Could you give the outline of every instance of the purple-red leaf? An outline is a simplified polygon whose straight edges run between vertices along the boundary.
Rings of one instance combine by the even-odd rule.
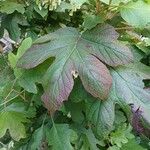
[[[111,76],[107,68],[100,60],[111,66],[115,66],[131,62],[132,60],[132,55],[130,51],[126,46],[122,44],[117,41],[118,34],[112,26],[106,25],[104,26],[98,26],[94,29],[90,31],[87,31],[81,34],[74,28],[64,28],[60,29],[55,32],[40,38],[35,43],[23,56],[18,62],[18,66],[25,68],[33,68],[43,62],[50,57],[54,57],[56,58],[53,64],[49,68],[45,76],[45,81],[43,85],[45,92],[42,97],[43,101],[45,102],[46,106],[50,111],[54,111],[58,109],[62,105],[63,101],[67,100],[70,93],[73,87],[74,83],[73,77],[74,73],[77,73],[81,79],[84,87],[88,92],[94,96],[103,100],[107,99],[108,95],[112,82]]]

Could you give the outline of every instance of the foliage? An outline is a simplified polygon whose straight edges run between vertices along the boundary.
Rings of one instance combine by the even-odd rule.
[[[146,150],[150,149],[149,143],[150,133],[150,66],[150,0],[144,0],[59,0],[0,0],[0,149],[5,150],[106,150]],[[4,46],[6,50],[11,45],[11,51],[4,51]]]

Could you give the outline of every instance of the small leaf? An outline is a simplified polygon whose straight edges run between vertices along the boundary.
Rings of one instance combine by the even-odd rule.
[[[49,145],[52,146],[52,150],[61,150],[59,149],[66,150],[73,150],[73,148],[70,142],[71,137],[71,133],[72,131],[67,124],[53,124],[53,126],[49,132],[49,129],[46,133],[47,138],[48,142]]]
[[[69,110],[71,117],[71,119],[75,122],[79,124],[82,124],[84,120],[84,116],[83,112],[85,108],[84,107],[83,103],[75,103],[68,101],[68,104],[67,102],[65,106],[67,110],[68,112]]]
[[[127,3],[132,0],[112,0],[111,3],[112,5],[119,5],[121,3]],[[110,0],[99,0],[107,4],[109,4],[110,2]]]
[[[83,26],[87,29],[92,29],[93,28],[98,24],[103,22],[103,19],[99,16],[88,14],[84,19]]]
[[[14,140],[18,141],[22,138],[25,138],[26,137],[26,133],[24,124],[22,124],[28,122],[27,115],[28,114],[25,114],[23,106],[22,108],[20,107],[21,108],[17,107],[20,105],[15,105],[15,103],[13,103],[13,104],[5,108],[5,110],[1,111],[0,114],[0,137],[3,137],[8,129],[9,131],[11,136]]]
[[[89,149],[90,147],[90,150],[99,150],[97,146],[100,142],[99,143],[98,138],[97,140],[94,134],[91,129],[88,130],[84,130],[85,137],[85,141],[83,142],[85,142],[83,146],[84,148],[84,146]],[[83,147],[82,149],[84,149]]]
[[[20,16],[16,13],[10,15],[6,15],[3,19],[2,23],[1,24],[2,27],[6,29],[9,33],[10,38],[15,41],[18,42],[19,42],[21,33],[20,29],[18,23],[19,25],[20,19],[24,20],[22,19],[24,19],[23,17],[21,18],[18,17]]]
[[[7,62],[6,58],[4,56],[0,55],[0,92],[2,88],[9,82],[14,79],[13,71],[11,69],[8,65]]]
[[[17,62],[20,57],[22,57],[22,56],[25,52],[25,51],[31,47],[32,43],[32,39],[31,38],[27,38],[23,40],[19,48],[18,47],[17,55],[16,55],[11,52],[8,54],[8,59],[12,68],[14,68],[14,73],[16,76],[17,77],[18,77],[20,73],[20,69],[17,69],[16,66]]]
[[[44,142],[45,136],[45,129],[43,128],[45,128],[43,124],[40,128],[36,129],[32,135],[32,136],[29,147],[31,150],[41,150],[42,145],[43,143],[41,142]]]
[[[123,144],[128,143],[128,139],[129,140],[134,138],[134,135],[130,133],[132,130],[131,126],[126,126],[128,125],[124,124],[120,126],[119,126],[116,131],[112,132],[110,136],[110,140],[112,145],[117,145],[117,147],[121,148]]]
[[[138,142],[134,139],[131,139],[130,141],[122,146],[121,150],[130,150],[134,149],[139,150],[148,150],[139,145],[139,143],[136,143]]]
[[[99,101],[95,101],[95,99],[92,103],[92,101],[88,104],[87,102],[87,108],[86,112],[87,112],[86,114],[88,119],[94,126],[94,130],[98,136],[103,137],[107,136],[113,128],[114,118],[115,117],[114,106],[113,102],[109,99],[108,100],[103,102]]]

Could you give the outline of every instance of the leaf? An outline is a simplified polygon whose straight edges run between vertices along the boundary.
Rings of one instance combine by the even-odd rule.
[[[126,122],[127,120],[126,116],[125,115],[122,111],[117,110],[115,113],[115,122],[114,123],[116,126]]]
[[[96,133],[97,134],[102,137],[103,136],[107,136],[108,133],[112,130],[114,121],[115,114],[114,109],[114,104],[112,100],[110,99],[109,99],[105,101],[99,101],[95,98],[85,91],[80,81],[81,80],[76,80],[75,85],[75,87],[72,92],[69,98],[72,101],[76,103],[75,107],[76,106],[79,107],[80,109],[79,111],[77,107],[75,110],[79,112],[76,113],[75,111],[72,117],[73,118],[77,114],[81,113],[82,115],[79,116],[78,119],[82,117],[83,113],[85,113],[86,117],[86,120],[88,120],[90,125],[93,126],[93,129]],[[70,111],[72,111],[71,103],[70,106]],[[78,100],[76,101],[75,102],[75,97]],[[70,103],[70,101],[66,102],[69,103]],[[83,102],[85,103],[83,106]],[[78,106],[76,105],[80,105],[81,106]],[[82,124],[82,122],[79,123]]]
[[[85,137],[85,141],[83,142],[85,142],[82,148],[83,149],[87,150],[86,149],[94,150],[98,150],[98,149],[97,145],[101,142],[98,141],[98,138],[97,140],[94,134],[91,129],[87,130],[84,130]]]
[[[136,109],[140,108],[140,110],[142,111],[142,115],[150,124],[150,120],[147,114],[149,114],[150,100],[150,93],[144,89],[144,84],[142,80],[146,78],[145,77],[144,72],[142,76],[140,69],[139,71],[138,68],[135,73],[135,70],[127,67],[120,67],[116,69],[113,69],[111,72],[113,79],[113,84],[111,93],[110,97],[115,100],[120,104],[122,105],[124,103],[128,105],[129,104],[133,104],[135,108]]]
[[[0,7],[0,12],[3,13],[11,14],[15,11],[17,11],[22,14],[25,12],[24,6],[25,5],[21,4],[14,2],[13,2],[6,0],[8,1],[1,2]]]
[[[17,141],[18,141],[22,138],[25,138],[26,137],[26,133],[24,124],[22,123],[28,122],[27,116],[26,115],[23,111],[21,107],[19,108],[17,104],[16,107],[14,102],[12,105],[8,106],[2,111],[0,113],[0,137],[3,137],[5,134],[7,130],[8,129],[12,138]]]
[[[48,13],[48,9],[41,8],[43,9],[40,10],[36,4],[34,7],[34,9],[40,16],[44,18],[44,16],[45,18]]]
[[[134,72],[141,76],[143,79],[150,79],[150,67],[140,62],[136,62],[138,63],[129,64],[128,67],[129,68],[133,71],[131,72]]]
[[[3,18],[2,25],[3,28],[7,29],[7,30],[9,33],[11,39],[17,41],[18,42],[20,38],[21,32],[20,31],[20,27],[19,29],[18,23],[16,19],[16,14],[11,14],[13,15],[7,15],[7,16]]]
[[[40,65],[37,67],[33,69],[28,70],[28,72],[25,71],[25,70],[18,68],[16,68],[16,64],[19,58],[24,54],[27,49],[31,47],[32,43],[32,39],[30,37],[25,39],[24,39],[21,44],[20,47],[19,47],[16,55],[11,52],[8,55],[8,59],[12,68],[13,68],[15,76],[16,76],[17,79],[18,77],[18,82],[21,87],[22,87],[27,91],[31,93],[37,93],[37,90],[36,83],[41,83],[42,77],[43,77],[43,73],[46,72],[47,69],[51,61],[51,60],[45,63]]]
[[[51,60],[50,60],[46,62],[42,64],[41,64],[35,68],[33,69],[31,69],[27,71],[23,70],[22,73],[23,74],[19,77],[18,81],[19,85],[25,89],[27,91],[31,93],[35,93],[36,94],[38,92],[37,87],[37,85],[35,84],[42,83],[43,75],[46,71],[49,66],[49,64],[53,61]]]
[[[134,139],[131,139],[130,141],[122,146],[121,150],[134,150],[132,149],[141,150],[148,150],[139,145],[139,143],[136,143],[138,142]]]
[[[85,3],[89,1],[86,0],[69,0],[72,7],[70,13],[68,13],[72,16],[74,11],[76,11],[76,10],[81,8],[81,6]]]
[[[29,145],[29,149],[34,150],[41,150],[42,145],[43,143],[41,142],[44,142],[45,134],[45,127],[43,124],[40,128],[36,129],[32,135],[32,137]]]
[[[134,135],[130,132],[132,131],[132,127],[130,125],[128,126],[125,124],[121,125],[120,127],[118,127],[116,131],[112,132],[110,136],[110,140],[112,145],[116,145],[120,148],[121,148],[123,144],[128,143],[128,139],[129,140],[134,138]]]
[[[69,97],[69,98],[71,101],[72,102],[76,103],[81,102],[82,102],[82,101],[87,99],[89,95],[84,89],[82,84],[80,80],[77,78],[75,81],[75,83],[72,91]]]
[[[67,102],[65,106],[67,110],[67,112],[68,110],[71,116],[71,119],[75,122],[79,124],[82,124],[84,120],[84,116],[83,112],[85,108],[84,107],[83,103],[75,103],[68,101],[68,104]]]
[[[93,128],[97,135],[101,137],[106,137],[113,128],[114,118],[115,117],[114,106],[113,102],[109,99],[108,100],[103,102],[99,101],[95,101],[94,99],[93,103],[91,100],[91,104],[87,104],[87,108],[86,112],[87,112],[86,114],[88,119],[94,126],[94,128]]]
[[[23,40],[19,48],[18,49],[17,54],[16,55],[11,52],[8,54],[8,59],[12,68],[14,69],[14,73],[17,79],[21,74],[22,74],[21,69],[16,68],[16,65],[19,58],[24,54],[26,50],[30,48],[32,44],[32,39],[31,38],[27,38]]]
[[[130,48],[132,52],[134,58],[134,62],[139,62],[144,56],[144,52],[143,52],[135,46],[131,45]]]
[[[14,78],[13,73],[10,67],[8,66],[6,58],[4,56],[0,55],[0,91],[2,87],[3,88],[6,84],[7,83],[11,80],[15,79]]]
[[[106,150],[120,150],[120,148],[115,145],[111,146]]]
[[[62,1],[60,5],[57,7],[56,12],[65,12],[65,10],[71,10],[72,9],[72,5],[71,4],[64,1]]]
[[[132,0],[112,0],[111,3],[113,5],[119,5],[121,3],[127,3]],[[107,4],[109,4],[110,0],[99,0]]]
[[[130,25],[132,25],[138,27],[142,27],[146,26],[149,22],[150,24],[150,5],[141,0],[139,0],[134,2],[132,1],[124,5],[120,6],[120,12],[123,19]]]
[[[46,106],[50,111],[54,111],[59,108],[64,100],[67,100],[70,93],[73,87],[74,82],[72,76],[78,73],[85,89],[92,95],[101,99],[106,99],[108,96],[109,90],[111,86],[111,77],[107,68],[99,59],[109,65],[113,66],[117,66],[121,64],[129,63],[132,59],[132,55],[130,51],[126,46],[122,44],[117,41],[118,34],[111,25],[106,25],[101,27],[99,26],[92,30],[84,32],[82,35],[76,29],[72,28],[64,28],[60,29],[55,32],[45,36],[37,40],[33,46],[28,50],[18,62],[18,66],[25,68],[33,68],[41,63],[50,57],[56,57],[55,61],[48,70],[45,76],[45,81],[46,85],[44,85],[45,92],[42,98],[45,102]]]
[[[98,24],[103,22],[103,18],[101,16],[91,15],[93,14],[88,14],[84,19],[83,26],[87,29],[92,29],[93,28]]]
[[[19,25],[23,26],[27,26],[29,25],[26,18],[20,14],[18,13],[12,13],[14,14],[4,15],[2,18],[2,22],[1,24],[2,28],[6,29],[9,33],[10,38],[15,41],[18,42],[20,42],[20,37],[21,33]]]
[[[73,150],[73,148],[70,142],[71,134],[72,131],[67,124],[53,124],[53,126],[50,131],[46,132],[47,140],[48,140],[48,144],[52,146],[52,150]]]

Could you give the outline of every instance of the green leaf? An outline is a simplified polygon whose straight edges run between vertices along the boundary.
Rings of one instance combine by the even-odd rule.
[[[36,129],[32,135],[31,141],[30,141],[29,145],[29,149],[34,150],[41,150],[42,145],[43,143],[41,142],[44,142],[45,136],[45,127],[43,124],[40,128]]]
[[[10,81],[14,79],[13,73],[7,62],[7,60],[4,56],[0,55],[0,92],[2,88]]]
[[[84,19],[83,25],[86,29],[90,29],[94,28],[97,24],[104,22],[103,21],[102,17],[90,14],[88,14]]]
[[[117,68],[112,70],[111,72],[113,79],[113,85],[110,97],[115,100],[120,104],[134,104],[135,109],[141,108],[139,109],[142,111],[142,115],[150,124],[150,118],[149,120],[148,114],[150,113],[149,109],[150,105],[149,97],[150,99],[150,93],[144,89],[144,86],[143,79],[145,79],[145,73],[141,74],[141,71],[137,69],[132,69],[127,67],[119,67]],[[136,70],[136,72],[134,71]]]
[[[121,150],[134,150],[132,149],[141,150],[148,150],[139,145],[139,143],[136,143],[138,142],[134,139],[131,139],[130,141],[122,146]]]
[[[95,150],[99,150],[97,146],[100,142],[99,143],[98,138],[97,140],[94,134],[91,129],[88,130],[84,130],[85,138],[84,143],[82,149],[85,150],[83,149],[87,150],[85,149]]]
[[[22,70],[22,74],[20,76],[18,80],[19,85],[25,89],[27,91],[31,93],[35,93],[36,94],[38,90],[37,89],[36,83],[39,84],[37,83],[42,83],[44,72],[45,74],[49,66],[52,61],[53,60],[50,60],[46,62],[42,64],[41,64],[35,68],[33,69],[27,70],[29,71]]]
[[[130,25],[132,25],[138,27],[142,27],[146,26],[149,22],[150,24],[150,5],[141,0],[139,0],[134,2],[132,1],[124,5],[120,6],[120,12],[123,19]]]
[[[126,122],[127,120],[126,116],[125,115],[122,111],[117,110],[115,113],[115,123],[113,124],[118,125],[119,125]]]
[[[9,33],[11,39],[18,42],[20,38],[21,33],[20,30],[18,23],[18,19],[16,14],[11,14],[13,15],[8,15],[5,17],[3,19],[2,23],[1,23],[3,28],[5,28]]]
[[[127,3],[131,1],[132,0],[111,0],[111,3],[113,5],[119,5],[121,3]],[[99,0],[107,4],[109,4],[110,2],[110,0]]]
[[[52,150],[73,150],[73,148],[70,142],[71,136],[71,132],[73,132],[69,127],[67,124],[53,124],[53,126],[49,132],[49,129],[46,133],[47,138],[48,142],[49,145],[52,146]]]
[[[106,150],[120,150],[120,148],[115,145],[111,146]]]
[[[136,62],[138,63],[129,64],[128,67],[129,68],[133,71],[131,72],[134,72],[141,76],[143,79],[150,79],[150,67],[140,62]]]
[[[14,73],[17,79],[22,73],[22,70],[17,68],[16,67],[17,62],[20,57],[22,57],[22,56],[25,52],[25,51],[31,47],[32,43],[32,39],[31,38],[27,38],[23,40],[19,48],[18,49],[17,54],[16,55],[11,52],[8,54],[8,59],[12,68],[14,69]]]
[[[85,0],[70,0],[70,3],[72,7],[71,10],[70,15],[72,16],[74,11],[76,11],[76,10],[81,8],[81,6],[85,3],[89,1]]]
[[[11,105],[6,107],[3,111],[0,112],[0,137],[3,137],[8,129],[9,131],[11,136],[14,140],[18,141],[22,138],[25,138],[26,137],[26,133],[24,124],[22,123],[28,122],[27,116],[24,111],[24,108],[18,107],[20,105],[15,105],[15,103]]]
[[[111,77],[107,68],[100,60],[111,66],[117,66],[121,64],[125,64],[132,61],[132,55],[130,50],[124,45],[118,42],[117,38],[119,36],[112,26],[108,25],[103,26],[98,26],[92,30],[84,32],[85,33],[81,34],[74,28],[64,28],[60,29],[55,32],[38,39],[35,43],[21,58],[18,63],[18,66],[25,68],[33,68],[41,63],[50,57],[56,57],[55,61],[50,67],[45,75],[45,84],[44,86],[45,92],[42,98],[45,103],[47,108],[51,111],[53,111],[57,109],[61,106],[63,101],[68,99],[68,97],[73,87],[74,82],[72,76],[76,76],[76,72],[78,74],[82,82],[85,89],[92,95],[101,99],[107,99],[110,87],[111,87]]]
[[[83,104],[84,103],[73,103],[69,101],[68,100],[68,104],[67,102],[65,106],[67,110],[68,112],[69,110],[72,119],[73,121],[79,124],[82,124],[84,120],[84,116],[83,112],[85,108]]]
[[[17,79],[18,77],[18,82],[21,87],[22,87],[27,91],[31,93],[37,93],[37,90],[36,83],[41,83],[44,72],[46,71],[49,65],[52,60],[45,62],[47,63],[42,64],[37,67],[33,69],[31,69],[28,71],[22,70],[24,69],[16,68],[16,64],[19,58],[24,54],[27,49],[31,47],[32,41],[32,40],[29,36],[29,38],[24,39],[21,44],[20,47],[19,47],[16,55],[11,52],[9,53],[8,58],[8,59],[10,63],[12,68],[13,68],[15,76],[16,76]]]
[[[64,1],[62,1],[60,5],[59,5],[55,11],[58,12],[65,12],[67,10],[71,10],[72,9],[72,5],[71,4]]]
[[[112,132],[110,136],[110,140],[112,145],[117,145],[117,147],[121,148],[123,144],[128,143],[128,139],[129,140],[134,138],[134,136],[135,135],[131,134],[132,129],[130,125],[128,126],[125,124],[121,125],[123,126],[118,127],[116,131]]]
[[[43,9],[40,10],[36,4],[34,7],[34,10],[44,18],[44,16],[45,18],[48,13],[48,9],[41,8]]]
[[[71,101],[72,102],[77,103],[87,99],[88,98],[88,94],[84,89],[82,84],[80,80],[77,78],[75,81],[75,83],[72,91],[69,97],[69,98]]]
[[[113,128],[114,119],[115,115],[114,109],[114,105],[111,99],[109,99],[103,102],[104,101],[91,101],[88,105],[88,101],[86,104],[87,105],[86,114],[89,121],[93,124],[94,124],[94,128],[93,128],[97,135],[101,137],[106,137],[110,132]]]
[[[139,62],[144,56],[145,55],[144,52],[143,52],[138,48],[135,46],[131,45],[130,48],[133,54],[134,60],[134,62]]]
[[[17,11],[22,14],[25,12],[24,5],[22,4],[20,4],[16,2],[12,2],[7,0],[8,1],[1,2],[0,7],[0,12],[3,13],[11,14],[15,11]]]

